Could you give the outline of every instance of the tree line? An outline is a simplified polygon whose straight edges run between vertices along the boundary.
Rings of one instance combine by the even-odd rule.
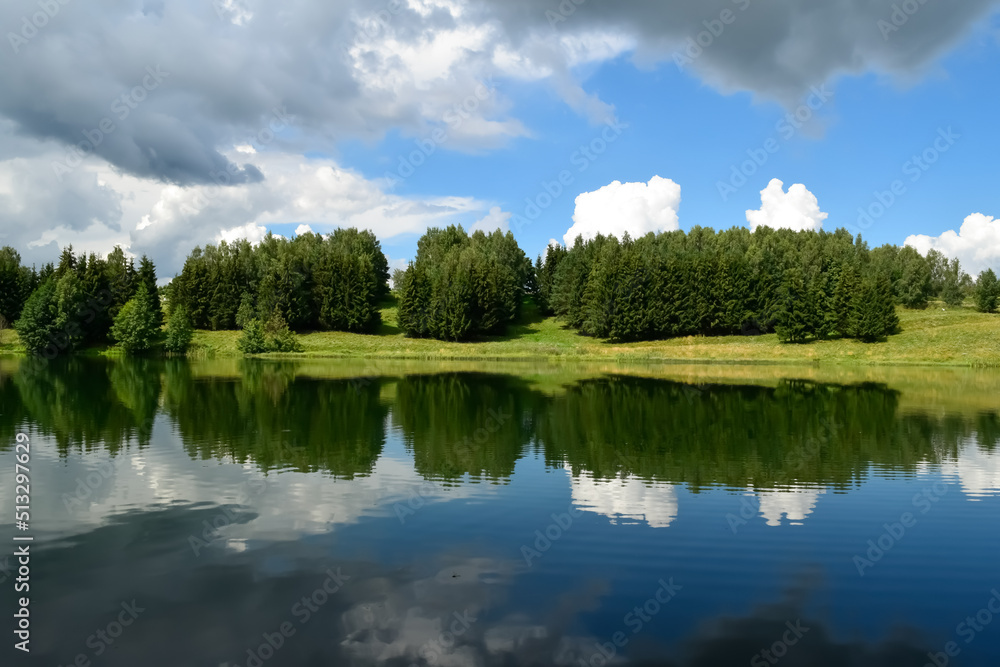
[[[971,290],[972,280],[962,272],[958,260],[949,260],[933,249],[925,257],[911,247],[883,246],[872,250],[860,237],[854,238],[845,230],[826,232],[734,228],[718,232],[696,226],[690,230],[651,234],[635,239],[600,235],[588,241],[578,237],[572,248],[551,245],[535,265],[537,299],[545,314],[554,314],[585,334],[622,341],[662,339],[679,336],[776,333],[783,342],[800,342],[815,338],[844,337],[875,341],[895,332],[900,324],[894,307],[925,308],[931,298],[940,298],[952,305],[959,305]],[[996,279],[991,270],[980,276],[976,293],[979,308],[989,313],[996,309]]]
[[[260,243],[253,245],[246,239],[195,248],[186,260],[182,272],[169,285],[169,304],[185,307],[195,328],[217,330],[243,328],[254,319],[265,323],[277,316],[293,330],[336,330],[372,334],[381,323],[379,303],[388,293],[388,264],[379,242],[371,232],[351,228],[337,230],[326,236],[311,233],[301,234],[290,240],[269,233]]]
[[[662,380],[622,376],[581,379],[552,396],[517,376],[470,373],[324,379],[298,374],[296,364],[241,361],[238,375],[207,376],[194,373],[191,365],[172,359],[123,358],[112,361],[77,357],[61,360],[37,373],[16,373],[0,384],[0,452],[14,443],[14,434],[28,422],[56,443],[60,453],[149,445],[155,417],[165,415],[192,459],[216,458],[254,465],[265,471],[291,467],[303,471],[324,470],[345,479],[372,473],[391,432],[402,433],[418,473],[428,479],[458,481],[466,477],[506,482],[522,457],[538,456],[554,469],[604,480],[626,477],[683,484],[693,491],[719,485],[737,489],[786,487],[794,483],[845,488],[869,476],[872,465],[912,475],[927,461],[953,460],[972,441],[984,455],[1000,447],[1000,416],[997,412],[930,414],[902,410],[899,393],[879,384],[843,385],[784,380],[773,387],[748,385],[691,385]]]
[[[5,324],[13,324],[24,347],[36,357],[50,358],[87,346],[117,342],[126,349],[143,349],[143,344],[162,324],[162,313],[154,263],[143,255],[138,266],[117,246],[105,259],[94,253],[75,255],[70,245],[61,252],[58,264],[48,263],[39,270],[22,266],[18,252],[8,246],[0,250],[0,319]]]
[[[478,335],[503,333],[507,325],[519,319],[524,294],[533,282],[533,266],[509,231],[505,234],[498,230],[488,234],[481,231],[468,235],[461,226],[450,226],[444,229],[431,229],[419,240],[416,258],[405,270],[396,273],[394,280],[398,301],[399,325],[409,335],[415,337],[429,337],[447,340],[463,340]]]
[[[1000,286],[992,269],[972,281],[957,262],[932,249],[925,257],[912,248],[886,245],[873,249],[841,228],[835,232],[735,228],[719,231],[703,227],[623,239],[601,235],[589,240],[578,238],[571,248],[553,245],[532,264],[510,232],[468,233],[460,226],[429,229],[419,240],[415,260],[392,276],[400,327],[408,336],[458,340],[501,334],[520,317],[525,297],[533,298],[544,315],[554,315],[586,335],[622,341],[651,340],[681,336],[776,333],[784,343],[836,337],[876,341],[898,330],[897,304],[922,309],[934,298],[956,306],[971,296],[980,311],[996,312]],[[158,290],[154,264],[144,255],[137,268],[118,247],[105,258],[63,250],[58,263],[27,269],[14,248],[0,248],[0,327],[13,324],[29,352],[51,356],[83,346],[115,342],[127,351],[143,351],[161,343],[168,352],[185,352],[195,329],[243,329],[238,347],[247,354],[301,349],[293,331],[322,330],[374,333],[381,325],[380,309],[390,292],[388,262],[374,233],[350,228],[323,235],[305,233],[290,240],[269,234],[257,245],[245,240],[193,248],[178,276]]]

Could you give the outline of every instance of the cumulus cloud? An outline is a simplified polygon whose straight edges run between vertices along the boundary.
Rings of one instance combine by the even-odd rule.
[[[314,232],[313,231],[309,224],[301,224],[296,227],[295,232],[296,237],[297,236],[303,235]]]
[[[932,248],[950,258],[958,259],[964,271],[975,277],[982,271],[990,268],[1000,272],[1000,220],[980,213],[975,213],[966,217],[957,234],[953,229],[935,237],[924,235],[912,235],[906,238],[905,244],[913,247],[925,255]]]
[[[616,181],[595,191],[581,194],[575,199],[574,223],[563,237],[566,246],[571,246],[578,234],[587,239],[594,238],[597,234],[621,236],[626,232],[634,238],[653,232],[679,230],[678,214],[681,198],[681,187],[669,179],[654,176],[648,183],[623,183]]]
[[[59,182],[50,169],[50,162],[62,152],[52,141],[33,157],[4,159],[0,141],[0,245],[10,245],[19,250],[25,263],[39,265],[57,258],[60,248],[72,243],[75,251],[104,253],[119,244],[136,256],[147,254],[155,261],[160,277],[175,275],[193,246],[238,238],[261,239],[270,225],[297,224],[297,235],[313,229],[324,234],[338,227],[354,226],[371,230],[382,240],[403,234],[420,233],[429,226],[463,222],[485,212],[485,204],[469,197],[439,197],[409,198],[387,192],[383,186],[341,166],[333,160],[270,152],[259,154],[259,165],[267,179],[231,186],[166,184],[121,173],[99,157],[91,157]]]
[[[474,223],[470,228],[470,233],[477,231],[482,231],[488,234],[494,231],[499,230],[504,233],[508,232],[510,229],[509,221],[512,214],[509,212],[505,212],[499,207],[492,207],[488,215]]]
[[[828,214],[820,211],[817,198],[802,184],[792,184],[786,193],[783,188],[783,182],[778,179],[772,179],[766,188],[761,191],[761,210],[746,210],[746,218],[753,231],[760,226],[767,226],[775,229],[784,228],[799,231],[806,230],[819,231]]]
[[[820,495],[826,493],[824,488],[793,488],[785,490],[776,490],[766,489],[757,491],[760,515],[765,519],[768,526],[780,526],[784,518],[792,525],[801,525],[807,516],[811,514],[817,503]]]
[[[629,476],[605,481],[598,480],[586,473],[573,477],[571,467],[567,464],[565,468],[570,475],[571,493],[575,505],[581,509],[608,517],[614,523],[625,523],[644,522],[652,528],[666,528],[676,519],[678,511],[678,502],[674,486],[667,484],[652,484],[640,479]]]

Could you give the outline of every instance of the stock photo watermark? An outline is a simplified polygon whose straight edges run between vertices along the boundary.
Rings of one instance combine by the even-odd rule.
[[[674,599],[683,588],[681,584],[675,584],[672,577],[666,580],[660,578],[657,583],[659,586],[651,597],[641,604],[636,606],[623,617],[622,624],[631,631],[631,636],[623,630],[613,633],[609,641],[595,643],[595,652],[587,659],[578,657],[578,666],[583,667],[603,667],[614,661],[620,651],[626,647],[632,636],[639,634],[648,623],[669,603]]]
[[[73,0],[38,0],[37,5],[40,10],[29,15],[27,14],[22,17],[20,28],[17,33],[10,31],[7,36],[14,54],[17,55],[21,49],[54,19],[59,13],[62,7],[67,5]]]
[[[570,169],[562,169],[551,181],[545,180],[541,181],[539,191],[533,196],[525,197],[525,206],[520,214],[513,213],[510,220],[511,228],[518,231],[535,221],[563,195],[576,178]],[[628,125],[616,118],[605,124],[600,133],[588,142],[579,146],[569,157],[569,164],[576,168],[577,174],[582,174],[610,148],[621,136]]]
[[[390,191],[411,176],[444,144],[452,137],[450,133],[460,128],[482,104],[494,97],[497,87],[491,76],[486,82],[482,82],[466,97],[443,114],[442,121],[447,125],[447,129],[443,127],[436,128],[426,136],[413,140],[416,148],[407,154],[399,155],[395,172],[385,172],[386,187]]]
[[[342,573],[339,567],[335,569],[327,569],[325,573],[327,576],[323,583],[310,593],[294,603],[288,612],[298,623],[299,627],[306,625],[329,601],[335,594],[339,592],[351,577]],[[269,660],[296,634],[298,629],[291,620],[284,620],[274,631],[266,631],[261,634],[262,642],[256,646],[246,649],[246,662],[231,663],[236,667],[260,667]]]
[[[232,506],[227,505],[222,507],[212,520],[206,519],[202,521],[203,529],[200,536],[192,534],[188,538],[188,543],[196,557],[212,543],[222,538],[222,529],[239,523],[240,516]],[[237,507],[247,505],[255,497],[263,493],[268,487],[267,478],[253,478],[241,484],[241,491]]]
[[[748,183],[749,178],[755,175],[769,162],[770,158],[781,150],[783,144],[791,140],[835,94],[827,88],[825,83],[818,86],[812,86],[809,93],[800,105],[785,114],[775,125],[776,134],[763,141],[762,146],[746,149],[747,158],[740,163],[731,165],[728,180],[716,182],[717,190],[724,203]]]
[[[946,128],[938,128],[936,137],[927,147],[912,156],[902,164],[901,171],[910,183],[917,183],[957,142],[962,137],[950,126]],[[907,184],[903,179],[897,178],[891,182],[886,190],[876,190],[873,194],[873,200],[867,205],[858,208],[857,225],[849,230],[856,233],[867,230],[886,214],[897,202],[909,192]]]
[[[554,543],[558,541],[564,534],[572,528],[574,519],[583,515],[583,511],[571,505],[566,512],[559,514],[551,514],[552,523],[540,530],[536,530],[534,534],[536,539],[532,545],[522,545],[520,551],[528,566],[532,568],[532,561],[539,558],[551,549]]]
[[[563,0],[553,9],[547,9],[545,16],[551,28],[555,28],[557,25],[566,21],[576,12],[578,7],[584,4],[588,0]]]
[[[702,20],[702,25],[706,28],[693,37],[688,37],[683,52],[679,51],[674,53],[673,59],[678,68],[682,71],[705,53],[725,31],[726,27],[735,23],[738,15],[734,10],[727,8],[720,11],[716,18]],[[752,5],[752,0],[732,0],[733,4],[738,6],[740,12],[746,11]]]
[[[129,602],[124,602],[120,604],[121,609],[115,618],[102,627],[97,629],[86,639],[85,644],[87,648],[91,649],[91,653],[78,653],[71,662],[67,663],[65,667],[90,667],[93,660],[100,657],[110,648],[114,646],[116,641],[125,633],[126,629],[133,625],[139,617],[146,609],[137,605],[135,598]]]
[[[908,530],[913,528],[918,522],[917,517],[913,512],[907,511],[902,513],[895,522],[883,524],[883,531],[877,538],[868,540],[867,549],[863,555],[855,555],[852,560],[858,572],[859,576],[864,577],[867,570],[872,568],[886,556],[905,536]],[[942,482],[936,482],[933,486],[925,487],[921,492],[914,495],[910,504],[922,514],[928,513],[932,508],[947,492],[948,486]]]
[[[787,629],[780,638],[767,648],[763,649],[752,657],[750,663],[752,667],[765,667],[776,664],[788,653],[790,648],[795,646],[811,628],[803,626],[801,620],[797,619],[794,623],[787,621],[785,625]]]
[[[51,162],[53,171],[60,180],[81,164],[85,158],[94,153],[107,137],[119,127],[111,116],[104,116],[94,128],[82,130],[84,139],[69,148],[63,160]],[[139,105],[172,74],[158,65],[145,67],[146,74],[139,83],[113,100],[110,106],[110,111],[119,123],[124,122]]]
[[[1000,592],[996,587],[990,591],[991,596],[985,605],[973,615],[968,616],[955,627],[955,634],[967,645],[971,644],[993,621],[996,616],[1000,615]],[[945,644],[943,652],[928,652],[929,661],[924,667],[945,667],[950,664],[951,659],[958,657],[963,649],[957,641],[950,641]]]
[[[892,34],[899,31],[929,0],[904,0],[900,3],[894,3],[892,6],[892,12],[887,19],[879,19],[876,24],[882,35],[885,41],[889,41]]]

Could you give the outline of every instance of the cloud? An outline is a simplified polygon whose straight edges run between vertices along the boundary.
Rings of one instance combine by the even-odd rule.
[[[474,223],[470,228],[469,232],[482,231],[488,234],[493,231],[498,230],[504,233],[508,232],[510,229],[509,221],[512,214],[508,212],[503,212],[500,207],[492,207],[488,215]]]
[[[612,523],[627,523],[644,522],[652,528],[667,528],[677,517],[678,502],[674,486],[667,484],[653,484],[631,476],[605,481],[601,481],[586,473],[574,476],[568,464],[563,467],[570,474],[571,494],[574,505],[581,509],[608,517]]]
[[[925,256],[930,249],[936,249],[949,258],[958,259],[964,271],[975,277],[981,272],[989,268],[1000,271],[1000,220],[980,213],[975,213],[966,218],[957,233],[951,229],[936,237],[924,235],[912,235],[906,238],[904,245],[912,246]]]
[[[756,230],[760,226],[767,226],[775,229],[784,228],[798,231],[807,230],[819,231],[828,214],[820,211],[817,199],[803,184],[792,184],[786,193],[783,189],[783,182],[778,179],[772,179],[766,188],[761,192],[762,207],[758,210],[746,210],[746,220],[751,226],[751,230]]]
[[[295,231],[295,235],[298,236],[304,235],[313,232],[312,228],[307,224],[301,224],[296,227]]]
[[[177,186],[134,176],[119,171],[100,158],[93,155],[59,182],[50,169],[50,161],[62,153],[54,142],[47,142],[31,157],[4,158],[3,142],[0,138],[0,245],[10,245],[20,252],[24,263],[40,265],[57,259],[60,248],[72,243],[75,251],[105,253],[118,244],[137,256],[147,254],[155,263],[160,277],[172,276],[180,270],[187,255],[197,245],[242,238],[258,241],[272,225],[289,224],[302,234],[306,228],[325,233],[339,227],[370,229],[383,241],[402,234],[420,233],[429,226],[463,222],[486,210],[485,204],[471,198],[453,196],[409,198],[387,192],[379,181],[371,181],[329,159],[311,158],[271,151],[258,156],[264,180],[225,187],[210,185]]]
[[[566,246],[571,246],[579,234],[587,240],[599,234],[621,236],[627,231],[633,239],[649,232],[671,231],[679,228],[677,212],[681,201],[681,187],[671,180],[655,176],[647,183],[623,183],[616,181],[595,191],[581,194],[576,198],[573,219],[574,223],[563,237]]]
[[[317,4],[308,0],[272,3],[249,0],[178,0],[168,3],[110,0],[60,4],[56,15],[22,42],[10,41],[24,18],[38,11],[36,2],[19,0],[0,4],[0,25],[13,27],[0,54],[0,116],[12,120],[24,135],[58,142],[66,149],[89,140],[107,120],[93,151],[126,173],[180,184],[211,183],[215,175],[227,173],[234,182],[252,182],[262,177],[254,153],[227,154],[232,145],[253,146],[262,135],[275,143],[330,152],[344,138],[378,139],[394,128],[416,138],[436,128],[449,129],[449,148],[496,146],[530,133],[510,112],[510,101],[502,92],[477,100],[477,91],[488,79],[543,86],[555,92],[568,106],[597,124],[613,116],[614,107],[583,86],[582,78],[597,65],[631,53],[640,65],[671,60],[727,9],[736,17],[687,68],[722,91],[743,90],[791,104],[810,89],[845,73],[917,73],[964,36],[997,5],[997,0],[967,0],[961,3],[927,3],[898,30],[886,36],[877,22],[891,19],[894,0],[818,0],[805,6],[796,0],[735,4],[730,0],[689,0],[667,3],[583,3],[556,25],[534,0],[411,0],[399,3],[369,0]],[[458,107],[465,110],[458,124],[446,120]]]
[[[237,240],[244,239],[248,240],[252,244],[256,244],[263,240],[267,233],[267,229],[263,226],[252,223],[223,230],[216,235],[215,240],[217,243],[223,241],[228,243],[232,243]]]
[[[759,501],[759,509],[761,516],[765,518],[768,526],[782,526],[782,519],[786,519],[792,525],[800,525],[816,506],[819,496],[825,493],[825,488],[791,488],[786,490],[760,490],[756,491]]]

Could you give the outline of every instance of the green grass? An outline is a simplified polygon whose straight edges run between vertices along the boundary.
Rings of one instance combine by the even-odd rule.
[[[852,340],[816,341],[804,344],[780,344],[774,334],[761,336],[687,337],[663,341],[620,344],[590,338],[567,328],[555,318],[541,318],[532,306],[526,307],[522,323],[510,328],[507,335],[460,343],[406,338],[398,327],[395,305],[383,309],[383,326],[374,336],[327,331],[301,334],[302,354],[265,356],[391,360],[457,360],[643,362],[717,362],[734,363],[888,365],[931,365],[1000,367],[1000,315],[981,314],[968,308],[944,308],[938,303],[924,310],[899,309],[902,331],[882,342],[867,344]],[[241,356],[236,346],[238,331],[196,331],[190,355],[195,358]],[[13,331],[0,331],[0,354],[24,354]]]

